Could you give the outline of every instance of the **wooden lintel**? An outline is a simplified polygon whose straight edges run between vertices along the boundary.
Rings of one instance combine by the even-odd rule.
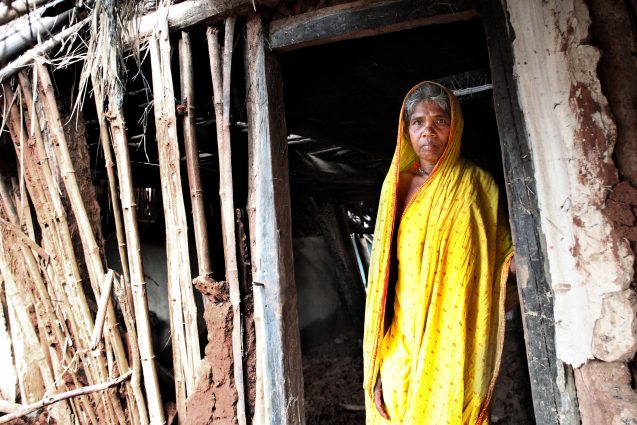
[[[424,26],[466,20],[476,17],[478,13],[469,1],[458,2],[452,6],[436,6],[435,2],[419,0],[390,0],[374,1],[363,0],[343,4],[272,21],[269,27],[269,48],[279,51],[287,51],[309,46],[399,31]]]

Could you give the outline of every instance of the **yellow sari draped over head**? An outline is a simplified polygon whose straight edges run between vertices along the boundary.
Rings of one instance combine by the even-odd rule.
[[[508,224],[499,208],[497,185],[487,172],[459,157],[463,120],[458,102],[450,91],[443,87],[450,100],[451,125],[448,143],[431,174],[406,206],[401,218],[396,216],[398,173],[408,170],[417,159],[407,134],[403,114],[405,103],[401,109],[396,150],[381,192],[370,265],[366,306],[364,344],[364,388],[366,395],[367,424],[402,424],[425,425],[487,423],[487,410],[499,366],[504,332],[504,295],[512,249]],[[382,381],[383,396],[390,421],[383,419],[375,407],[373,389],[379,373]],[[397,268],[389,279],[392,254],[397,260]]]

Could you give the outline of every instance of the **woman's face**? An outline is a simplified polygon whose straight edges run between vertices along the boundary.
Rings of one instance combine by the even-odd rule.
[[[417,104],[412,114],[408,125],[410,141],[414,150],[421,161],[432,166],[434,166],[443,153],[449,138],[451,123],[450,116],[436,103],[428,101],[424,101]]]

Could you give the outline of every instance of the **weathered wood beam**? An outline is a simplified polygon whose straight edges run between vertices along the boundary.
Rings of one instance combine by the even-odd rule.
[[[274,50],[285,51],[315,45],[382,34],[424,26],[466,20],[476,17],[478,13],[469,1],[457,2],[451,5],[436,5],[437,2],[418,0],[390,0],[374,1],[362,0],[357,2],[346,3],[273,21],[269,27],[269,47]]]
[[[546,260],[543,247],[534,167],[531,157],[531,150],[513,75],[513,55],[507,17],[499,0],[483,1],[483,9],[492,74],[495,110],[500,139],[512,233],[515,249],[518,288],[523,316],[527,358],[531,383],[536,423],[550,425],[579,423],[572,369],[557,359],[555,347],[555,335],[552,290],[545,274]]]
[[[196,25],[207,24],[223,21],[230,13],[237,13],[241,11],[246,11],[261,3],[261,1],[243,0],[218,0],[214,1],[206,0],[187,0],[180,3],[169,6],[167,11],[168,27],[170,32],[183,30]],[[140,38],[146,38],[152,35],[155,30],[159,13],[167,13],[159,10],[142,17],[135,23]]]
[[[294,277],[291,226],[287,141],[280,65],[266,47],[261,20],[258,15],[249,18],[247,24],[247,36],[245,53],[249,144],[248,214],[250,230],[255,308],[255,324],[257,335],[257,379],[262,378],[262,382],[257,384],[257,401],[255,423],[284,425],[304,423],[303,384],[295,282]]]

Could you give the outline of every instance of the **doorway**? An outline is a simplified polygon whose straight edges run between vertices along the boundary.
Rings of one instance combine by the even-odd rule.
[[[295,263],[302,342],[305,386],[305,406],[307,423],[364,423],[362,384],[361,315],[364,299],[351,295],[364,288],[365,274],[358,271],[366,262],[360,237],[370,239],[373,234],[378,196],[394,150],[399,112],[405,93],[422,80],[435,80],[458,92],[465,120],[462,155],[490,172],[498,183],[504,196],[504,176],[491,87],[491,75],[484,25],[480,17],[464,21],[421,27],[392,33],[310,47],[280,54],[283,75],[286,117],[288,133]],[[534,424],[531,394],[519,307],[507,313],[505,345],[500,375],[491,409],[491,424]],[[352,238],[349,256],[325,241],[334,240],[325,217],[331,215],[346,221],[347,231],[340,239]],[[313,321],[317,309],[324,315]],[[321,308],[321,303],[329,303],[330,309]],[[316,260],[321,256],[328,258],[324,263]],[[316,264],[328,264],[322,269]]]

